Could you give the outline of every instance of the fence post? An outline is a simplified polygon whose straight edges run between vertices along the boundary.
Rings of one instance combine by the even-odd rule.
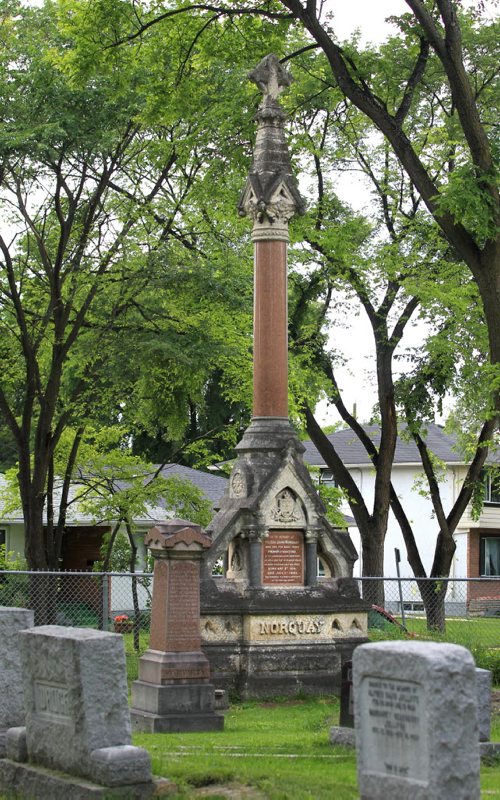
[[[395,548],[395,552],[396,568],[398,580],[399,592],[400,604],[400,608],[402,620],[402,624],[406,631],[405,614],[403,596],[399,565],[401,560],[399,548]]]
[[[101,630],[106,631],[108,630],[109,602],[109,579],[107,574],[103,573],[101,576],[102,581],[101,586]]]

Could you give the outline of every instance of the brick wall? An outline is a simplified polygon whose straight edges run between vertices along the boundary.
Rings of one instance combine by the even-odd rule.
[[[468,534],[467,553],[467,574],[469,578],[480,577],[480,540],[482,535],[494,536],[496,535],[500,536],[500,531],[494,530],[482,530],[470,530]],[[499,585],[498,577],[490,582],[482,581],[481,583],[467,582],[467,603],[469,606],[470,601],[480,598],[495,598],[500,600]]]

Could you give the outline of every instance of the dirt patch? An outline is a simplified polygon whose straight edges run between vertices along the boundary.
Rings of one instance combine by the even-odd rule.
[[[193,798],[200,798],[200,797],[216,799],[222,798],[230,800],[264,800],[265,796],[255,788],[235,783],[227,784],[215,784],[191,790],[189,796]]]

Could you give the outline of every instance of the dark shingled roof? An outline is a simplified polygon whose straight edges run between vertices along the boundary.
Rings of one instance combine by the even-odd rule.
[[[207,498],[214,504],[218,503],[224,492],[227,486],[228,479],[223,477],[174,463],[165,464],[161,471],[161,475],[166,478],[175,475],[182,479],[188,480],[202,491]]]
[[[449,464],[461,464],[466,463],[463,454],[459,452],[455,436],[444,432],[443,428],[434,424],[428,424],[424,438],[428,447],[435,456],[442,461]],[[344,464],[348,466],[366,465],[371,463],[365,449],[351,429],[335,431],[328,436]],[[394,464],[422,464],[416,446],[412,440],[398,438],[394,460]],[[310,440],[303,442],[305,448],[304,459],[310,466],[325,466],[324,460]],[[377,447],[380,439],[380,428],[376,425],[363,425],[364,429]],[[495,452],[488,455],[488,463],[500,463],[500,448]]]

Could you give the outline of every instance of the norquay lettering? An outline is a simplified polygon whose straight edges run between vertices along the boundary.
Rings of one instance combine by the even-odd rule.
[[[65,686],[40,682],[36,682],[34,687],[35,707],[35,712],[40,715],[53,719],[64,721],[71,719],[70,711],[69,690]]]
[[[324,627],[324,620],[302,620],[276,621],[259,621],[259,631],[260,635],[282,635],[295,636],[307,634],[316,635],[320,634]]]

